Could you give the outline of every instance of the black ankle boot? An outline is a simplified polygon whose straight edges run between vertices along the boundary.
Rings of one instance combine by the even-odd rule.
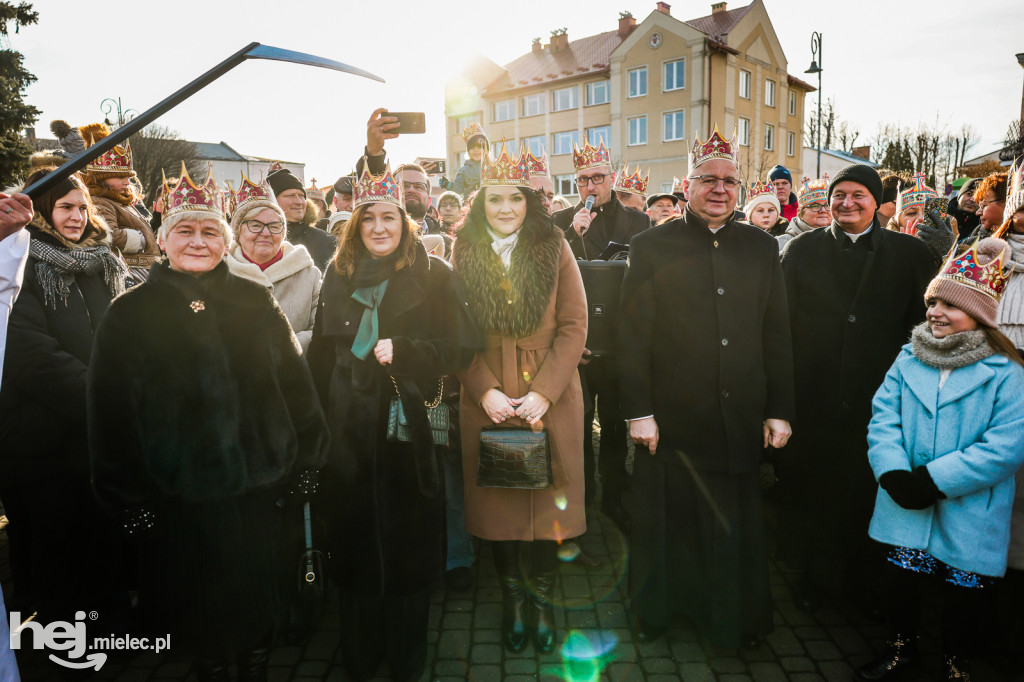
[[[522,579],[510,576],[501,576],[501,582],[503,597],[502,642],[507,650],[514,653],[522,651],[527,644],[528,636],[525,621],[526,593]]]
[[[229,661],[225,660],[195,660],[193,663],[193,671],[196,677],[199,682],[226,682],[230,679],[229,674]]]
[[[534,591],[531,598],[532,614],[535,618],[534,625],[534,642],[536,650],[541,653],[549,653],[554,650],[556,642],[556,635],[552,600],[557,573],[549,572],[536,575],[533,579]]]
[[[858,668],[857,673],[860,680],[889,680],[896,679],[917,665],[919,661],[916,636],[898,635],[887,641],[881,656]]]
[[[945,677],[943,678],[949,682],[971,682],[971,678],[965,658],[957,655],[946,654],[944,657],[944,669]]]
[[[269,636],[260,641],[255,648],[240,653],[237,658],[238,682],[268,682],[268,666],[271,650]]]

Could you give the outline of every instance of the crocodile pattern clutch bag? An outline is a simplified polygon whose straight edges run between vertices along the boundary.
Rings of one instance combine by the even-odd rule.
[[[535,431],[529,428],[513,427],[485,427],[481,429],[477,485],[483,487],[518,489],[542,489],[551,486],[553,479],[547,430]]]

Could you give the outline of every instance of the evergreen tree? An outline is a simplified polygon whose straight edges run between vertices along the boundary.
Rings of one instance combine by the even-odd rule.
[[[23,91],[37,78],[23,67],[23,55],[9,48],[8,37],[12,26],[16,34],[22,27],[37,23],[38,15],[26,1],[16,5],[10,2],[0,1],[0,49],[0,84],[0,187],[6,187],[16,181],[27,167],[29,157],[34,151],[23,138],[22,133],[25,128],[34,124],[40,111],[23,101]]]

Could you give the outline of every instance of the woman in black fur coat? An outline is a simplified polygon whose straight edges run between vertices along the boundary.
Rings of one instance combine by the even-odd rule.
[[[138,543],[140,570],[140,605],[154,636],[171,635],[171,647],[189,649],[199,680],[226,680],[230,656],[236,655],[240,680],[266,680],[271,633],[280,612],[285,581],[293,578],[298,557],[284,553],[282,500],[296,503],[313,492],[301,485],[324,460],[328,438],[326,423],[296,337],[268,289],[231,275],[224,260],[231,231],[214,204],[217,194],[206,185],[196,190],[185,176],[170,194],[158,238],[168,260],[154,265],[146,282],[115,300],[97,332],[89,378],[89,420],[93,478],[96,493]]]
[[[340,237],[338,250],[326,273],[308,356],[333,436],[320,496],[321,510],[326,514],[334,579],[340,589],[342,663],[353,680],[372,678],[382,660],[387,660],[393,680],[418,679],[425,663],[430,592],[445,568],[444,493],[425,403],[438,396],[442,377],[468,364],[477,340],[453,272],[443,260],[428,256],[415,234],[419,229],[404,210],[400,191],[388,172],[382,177],[365,176],[355,185],[355,208]],[[389,403],[398,390],[410,429],[411,443],[387,439]]]

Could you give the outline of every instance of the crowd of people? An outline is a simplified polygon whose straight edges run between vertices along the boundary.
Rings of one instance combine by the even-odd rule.
[[[767,488],[779,508],[779,558],[800,573],[795,604],[807,612],[844,598],[889,623],[885,647],[855,671],[862,680],[891,679],[917,664],[922,596],[930,584],[942,586],[941,646],[947,679],[970,679],[968,660],[996,601],[1008,650],[1024,625],[1024,475],[1024,277],[1024,192],[1024,156],[1007,171],[968,181],[948,200],[914,177],[851,164],[831,177],[795,179],[780,165],[747,186],[739,174],[737,143],[715,131],[691,146],[686,172],[669,192],[649,193],[639,168],[615,170],[606,144],[573,149],[577,201],[555,196],[546,157],[502,147],[496,157],[480,125],[465,127],[467,159],[450,182],[435,166],[391,165],[384,144],[397,136],[397,120],[378,108],[368,120],[364,154],[327,192],[278,167],[259,180],[243,177],[226,202],[216,180],[181,174],[164,182],[152,212],[145,208],[129,145],[116,146],[31,199],[17,189],[0,194],[0,295],[7,325],[0,337],[0,497],[8,518],[13,584],[8,609],[50,624],[95,611],[94,631],[165,633],[190,656],[198,680],[265,679],[273,644],[308,637],[316,616],[295,589],[297,563],[319,599],[326,592],[314,560],[319,547],[339,600],[341,665],[351,679],[418,679],[425,670],[430,593],[442,582],[454,594],[471,588],[480,544],[489,544],[502,590],[501,643],[509,652],[551,653],[560,642],[553,598],[561,562],[601,565],[579,542],[597,508],[615,522],[630,542],[628,585],[635,638],[651,643],[684,616],[718,647],[756,649],[774,626],[762,500]],[[68,156],[109,135],[104,126],[54,124]],[[51,173],[64,157],[40,154],[23,188]],[[4,640],[0,670],[17,670]]]

